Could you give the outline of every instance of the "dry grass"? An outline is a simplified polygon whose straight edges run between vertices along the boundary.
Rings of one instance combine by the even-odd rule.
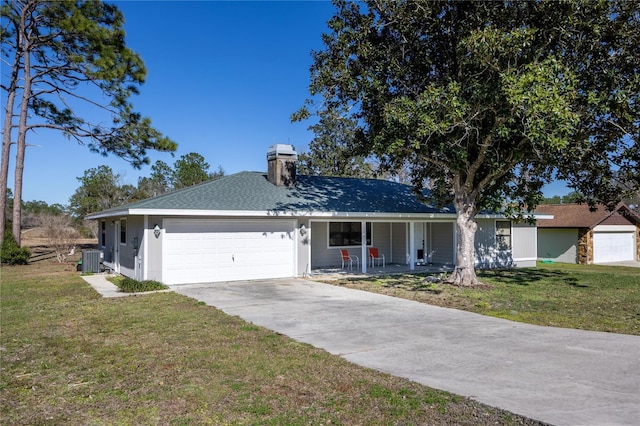
[[[174,293],[166,293],[115,299],[103,299],[75,273],[75,263],[59,264],[54,261],[19,267],[3,267],[1,272],[0,401],[2,425],[47,424],[172,424],[253,424],[258,425],[357,424],[535,424],[539,423],[464,398],[351,364],[338,357],[227,315],[218,310]]]

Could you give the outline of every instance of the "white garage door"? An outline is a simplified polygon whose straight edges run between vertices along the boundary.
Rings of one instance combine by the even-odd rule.
[[[163,283],[174,284],[208,282],[287,277],[294,276],[294,237],[295,222],[281,220],[259,221],[238,221],[166,219],[163,224],[165,231],[163,239]]]
[[[620,261],[635,260],[634,254],[635,244],[633,232],[594,232],[594,263],[616,262]]]

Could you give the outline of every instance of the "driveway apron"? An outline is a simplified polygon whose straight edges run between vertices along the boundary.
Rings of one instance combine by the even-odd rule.
[[[412,380],[427,386],[448,391],[531,418],[557,425],[640,425],[640,336],[625,335],[529,325],[411,301],[299,279],[288,279],[175,286],[176,291],[216,307],[229,314],[325,350],[360,365]]]

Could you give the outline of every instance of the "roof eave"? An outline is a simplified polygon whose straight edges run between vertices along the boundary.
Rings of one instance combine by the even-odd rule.
[[[431,212],[413,213],[391,212],[353,212],[298,210],[294,211],[288,210],[268,210],[264,211],[250,210],[209,210],[187,209],[161,209],[139,208],[125,208],[105,211],[88,215],[85,219],[92,220],[123,216],[157,216],[208,217],[272,217],[329,218],[360,218],[383,219],[414,219],[418,220],[435,219],[455,220],[457,213]],[[507,217],[503,214],[493,213],[484,213],[476,215],[477,219],[503,219]],[[553,215],[541,214],[534,214],[533,219],[553,219]]]

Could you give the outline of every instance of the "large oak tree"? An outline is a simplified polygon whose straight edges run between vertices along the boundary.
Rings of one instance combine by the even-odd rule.
[[[457,265],[449,280],[461,286],[478,284],[474,266],[475,217],[482,209],[499,210],[518,216],[527,216],[542,198],[541,187],[555,178],[565,179],[590,202],[600,201],[611,205],[624,195],[616,181],[616,176],[638,188],[640,108],[640,15],[637,3],[625,0],[533,1],[394,1],[372,0],[360,2],[334,1],[337,11],[328,24],[329,30],[323,37],[325,49],[313,53],[310,94],[322,98],[321,113],[346,110],[358,125],[353,149],[361,155],[375,154],[388,166],[408,164],[418,194],[429,181],[429,197],[443,205],[452,203],[457,213]],[[317,112],[304,107],[294,115],[299,119]]]
[[[10,152],[12,144],[17,145],[14,194],[16,201],[21,199],[25,151],[29,133],[40,128],[62,131],[66,136],[82,144],[87,144],[90,150],[105,155],[112,153],[129,161],[135,168],[147,163],[146,150],[174,151],[177,145],[151,126],[151,121],[134,110],[130,100],[144,81],[146,72],[142,59],[125,45],[124,17],[116,6],[96,1],[68,0],[47,1],[37,0],[10,0],[1,4],[2,24],[1,28],[3,72],[2,88],[5,94],[2,152],[2,165],[0,169],[0,241],[4,232],[6,221],[5,211]],[[20,233],[21,202],[15,202],[13,210],[13,233],[19,243]]]

